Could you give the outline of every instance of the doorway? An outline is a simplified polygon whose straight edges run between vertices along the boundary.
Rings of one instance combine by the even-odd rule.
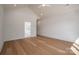
[[[31,35],[31,22],[25,22],[24,27],[25,25],[24,29],[25,27],[25,37],[30,37]]]

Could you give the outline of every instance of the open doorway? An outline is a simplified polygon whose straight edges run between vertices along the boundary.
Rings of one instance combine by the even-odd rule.
[[[31,35],[31,22],[25,22],[24,24],[25,28],[24,26],[25,30],[24,28],[25,32],[25,37],[30,37]]]

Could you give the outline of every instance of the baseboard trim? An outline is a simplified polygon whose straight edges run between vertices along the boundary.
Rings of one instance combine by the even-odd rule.
[[[34,37],[38,37],[36,36],[32,36],[30,37],[18,38],[10,40],[5,40],[4,42],[14,41],[17,40],[26,39]]]
[[[14,38],[6,40],[4,40],[4,42],[8,41],[12,41],[16,40],[23,39],[34,37],[38,37],[36,36],[31,36],[27,37],[23,37],[19,38]]]
[[[36,35],[38,36],[50,39],[53,39],[66,42],[71,43],[75,43],[73,42],[67,41],[55,38],[52,38],[47,36],[41,35]]]

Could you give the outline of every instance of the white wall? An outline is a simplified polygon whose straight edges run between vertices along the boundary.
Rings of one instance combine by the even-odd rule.
[[[78,22],[79,18],[77,17],[79,17],[77,13],[75,8],[72,7],[71,9],[71,5],[69,8],[69,6],[65,7],[67,6],[61,7],[60,5],[56,10],[54,7],[54,14],[53,12],[52,14],[53,10],[52,8],[51,14],[46,14],[48,15],[44,16],[39,20],[40,22],[38,25],[38,35],[41,35],[53,38],[56,38],[62,40],[73,42],[78,38],[78,30],[79,32],[77,25],[78,27]]]
[[[32,32],[31,36],[36,36],[36,24],[37,16],[29,9],[27,8],[29,7],[18,6],[14,7],[13,6],[5,8],[4,13],[5,13],[4,18],[5,16],[4,25],[4,35],[5,33],[4,37],[5,41],[10,40],[18,39],[23,38],[24,38],[25,34],[24,36],[24,22],[30,21],[31,23],[32,21],[32,27],[31,32]]]
[[[3,24],[3,8],[1,4],[0,7],[0,51],[2,49],[3,43],[3,32],[2,28]]]

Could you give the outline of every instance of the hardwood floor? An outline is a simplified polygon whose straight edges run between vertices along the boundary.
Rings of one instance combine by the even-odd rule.
[[[53,39],[48,38],[40,36],[36,37],[35,37],[23,39],[16,40],[5,42],[4,45],[3,49],[1,53],[1,55],[74,55],[74,54],[70,49],[70,48],[72,44],[72,43],[64,41]]]

